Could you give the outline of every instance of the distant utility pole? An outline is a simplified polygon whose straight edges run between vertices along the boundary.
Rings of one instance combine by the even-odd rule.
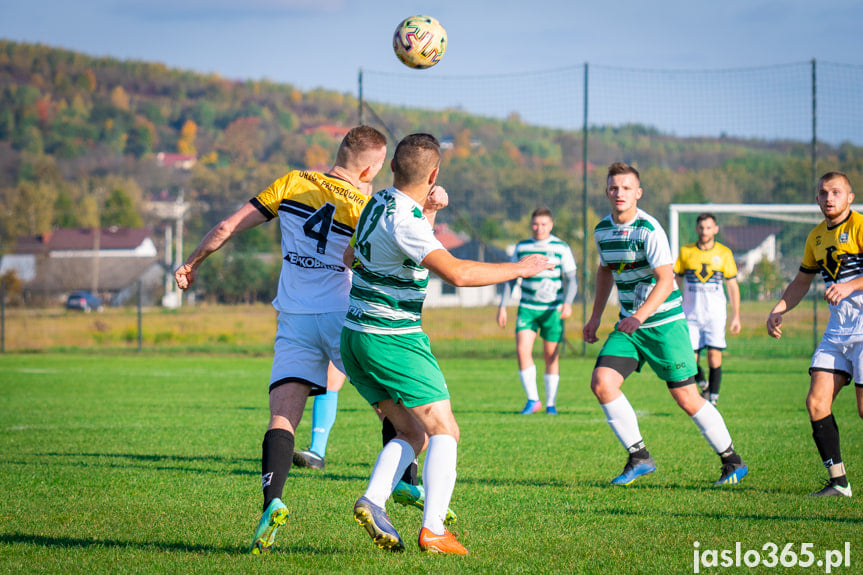
[[[99,287],[100,263],[101,224],[101,217],[104,189],[100,186],[94,190],[96,198],[97,204],[96,224],[94,228],[93,249],[93,257],[91,289],[92,293],[98,293]]]
[[[184,219],[187,208],[184,198],[184,189],[181,188],[176,201],[175,216],[175,225],[176,229],[175,234],[175,261],[170,271],[172,272],[182,264],[183,258],[183,237]],[[177,295],[177,308],[181,307],[182,303],[182,290],[175,288]]]

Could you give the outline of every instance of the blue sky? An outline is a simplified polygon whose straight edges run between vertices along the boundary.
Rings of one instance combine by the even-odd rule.
[[[395,25],[410,14],[425,13],[437,17],[449,32],[449,47],[445,58],[437,67],[417,74],[476,75],[517,73],[560,68],[589,62],[593,65],[676,70],[741,68],[817,60],[863,66],[863,0],[621,0],[614,2],[580,2],[576,0],[481,1],[475,0],[424,2],[389,0],[82,0],[0,0],[0,37],[16,41],[36,42],[100,56],[159,62],[177,68],[216,73],[231,79],[267,79],[291,84],[305,90],[318,87],[356,94],[358,69],[386,72],[407,71],[392,54],[391,39]]]

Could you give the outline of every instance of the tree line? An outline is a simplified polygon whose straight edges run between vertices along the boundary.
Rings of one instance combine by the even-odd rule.
[[[172,197],[181,190],[194,207],[187,222],[187,236],[195,238],[289,169],[324,169],[331,164],[340,137],[325,126],[348,127],[357,122],[357,100],[353,95],[319,89],[308,91],[265,80],[236,80],[170,68],[158,63],[98,58],[49,46],[0,40],[0,251],[11,251],[18,236],[39,234],[61,227],[164,225],[144,210],[146,199],[166,191]],[[541,204],[555,211],[556,232],[579,253],[585,239],[582,230],[582,174],[588,170],[588,215],[592,223],[608,211],[604,194],[604,167],[620,159],[640,166],[646,193],[641,205],[663,221],[670,202],[807,203],[814,199],[809,146],[799,142],[674,137],[643,125],[595,126],[589,132],[589,164],[583,165],[582,132],[533,126],[514,115],[502,120],[453,111],[428,111],[374,104],[376,115],[389,133],[429,132],[452,144],[444,152],[441,181],[451,192],[451,206],[439,218],[456,230],[501,247],[526,235],[529,213]],[[819,164],[848,171],[854,181],[863,181],[863,148],[848,143],[837,146],[819,145]],[[266,226],[248,242],[240,242],[225,252],[226,266],[239,254],[279,251],[276,226]],[[189,172],[159,165],[158,152],[194,155],[196,164]],[[382,188],[390,183],[385,169],[374,184]],[[235,291],[233,299],[248,299]]]

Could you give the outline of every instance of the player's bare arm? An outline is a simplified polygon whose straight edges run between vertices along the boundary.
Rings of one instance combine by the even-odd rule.
[[[355,255],[355,251],[353,247],[349,245],[344,252],[342,260],[346,267],[350,268],[352,267]]]
[[[536,254],[529,255],[514,263],[490,263],[459,259],[453,256],[445,249],[439,249],[431,252],[421,261],[422,265],[440,277],[449,284],[460,287],[485,286],[505,282],[521,277],[530,277],[540,272],[554,267],[547,257]]]
[[[599,266],[597,270],[595,294],[593,309],[590,317],[583,329],[583,338],[586,343],[594,343],[598,341],[596,334],[600,323],[602,314],[607,304],[614,282],[612,273],[609,267],[605,266]]]
[[[726,285],[729,297],[731,303],[732,313],[731,321],[729,327],[730,332],[735,335],[740,333],[741,329],[740,310],[740,291],[738,282],[736,278],[726,280]]]
[[[617,326],[617,330],[630,335],[636,331],[658,308],[667,298],[673,290],[674,282],[674,277],[673,268],[671,264],[655,267],[653,271],[656,282],[650,293],[642,305],[630,316],[621,320]]]
[[[201,263],[210,255],[219,249],[234,236],[267,221],[266,217],[251,203],[247,203],[236,212],[212,228],[205,236],[200,243],[181,266],[175,272],[175,279],[179,288],[186,291],[194,282],[197,274],[197,270]]]
[[[782,315],[797,306],[806,294],[815,276],[814,274],[806,273],[799,270],[795,277],[786,288],[781,298],[771,311],[767,319],[766,325],[768,334],[778,340],[782,334],[781,326],[782,322]]]
[[[505,307],[499,307],[497,315],[497,322],[500,328],[505,328],[507,324],[508,317],[507,312]]]

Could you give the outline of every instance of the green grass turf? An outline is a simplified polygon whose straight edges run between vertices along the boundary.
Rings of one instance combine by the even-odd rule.
[[[351,505],[363,491],[380,445],[380,426],[374,414],[349,385],[344,389],[324,471],[292,469],[284,496],[292,516],[278,534],[275,551],[261,558],[245,554],[260,513],[260,444],[267,421],[266,392],[270,363],[266,357],[50,354],[4,354],[0,364],[0,573],[538,573],[693,573],[695,541],[701,550],[762,550],[763,546],[811,543],[817,561],[829,550],[851,545],[851,566],[834,568],[833,573],[860,573],[862,568],[863,423],[858,418],[851,388],[840,393],[835,408],[855,499],[808,499],[826,475],[815,450],[803,401],[808,384],[807,358],[767,360],[726,357],[720,408],[751,473],[740,486],[714,489],[720,463],[690,420],[674,404],[664,387],[649,371],[629,379],[623,389],[640,415],[641,430],[660,470],[628,487],[612,487],[608,481],[621,470],[626,458],[588,387],[593,359],[563,358],[558,417],[516,415],[524,400],[513,359],[442,359],[461,432],[458,478],[452,504],[460,519],[453,529],[472,554],[468,558],[421,555],[415,542],[421,521],[420,511],[389,503],[391,518],[407,542],[406,553],[392,554],[378,550],[352,518]],[[714,569],[708,572],[776,573],[789,571],[780,567]],[[309,443],[311,401],[298,433],[298,449]],[[825,566],[792,571],[823,574]]]

